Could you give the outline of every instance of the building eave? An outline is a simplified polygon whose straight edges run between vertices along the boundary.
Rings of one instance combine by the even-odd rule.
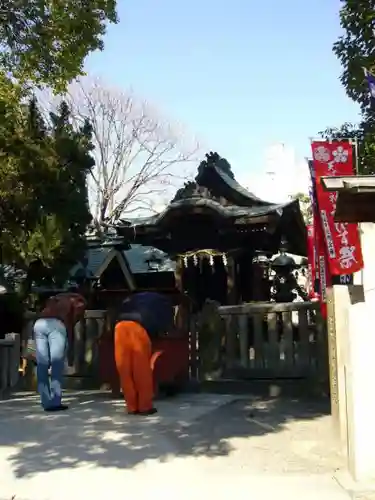
[[[337,192],[337,196],[335,216],[335,221],[352,223],[359,222],[375,222],[375,176],[367,176],[354,176],[322,177],[321,182],[324,190],[332,192]]]

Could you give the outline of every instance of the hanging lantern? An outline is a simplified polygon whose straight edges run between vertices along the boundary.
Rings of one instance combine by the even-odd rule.
[[[183,261],[185,267],[189,266],[188,265],[188,260],[187,256],[184,256]]]
[[[224,266],[227,266],[228,262],[226,254],[223,254],[222,257],[222,259]]]
[[[213,255],[210,255],[209,260],[210,266],[213,267],[214,265],[214,259]]]

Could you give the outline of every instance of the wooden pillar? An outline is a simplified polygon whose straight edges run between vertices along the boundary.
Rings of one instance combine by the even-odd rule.
[[[251,300],[261,302],[268,302],[270,299],[270,287],[268,279],[265,278],[265,273],[264,269],[257,263],[252,263],[252,269],[251,292]]]
[[[176,261],[176,267],[174,272],[176,287],[182,294],[183,292],[183,272],[184,268],[183,263],[183,259],[179,256]]]
[[[230,369],[234,368],[234,364],[237,357],[237,333],[238,325],[236,317],[231,315],[226,323],[226,346],[227,368]],[[236,287],[235,289],[236,282],[235,277],[236,271],[234,258],[228,255],[226,264],[227,278],[227,305],[234,305],[236,302]]]
[[[190,314],[190,305],[187,300],[183,300],[178,306],[175,315],[175,326],[181,336],[187,335],[189,339],[189,375],[191,380],[197,380],[199,376],[198,374],[199,352],[199,345],[197,327],[197,318]],[[175,278],[176,287],[182,295],[184,292],[184,285],[183,281],[184,269],[184,262],[182,257],[178,257],[176,261],[176,266],[174,274]]]
[[[227,304],[232,305],[236,304],[236,297],[237,293],[236,288],[236,267],[235,262],[233,257],[229,256],[228,255],[226,264],[227,280]]]
[[[183,269],[184,271],[183,263],[183,259],[180,257],[178,257],[176,263],[176,267],[174,272],[176,287],[182,295],[183,292]],[[185,318],[183,312],[184,304],[180,303],[177,307],[175,311],[175,328],[179,331],[187,330],[187,325],[184,325],[184,320]]]
[[[187,297],[182,297],[182,299],[175,309],[175,335],[177,332],[178,336],[183,336],[188,335],[190,326],[190,319],[189,315],[190,311],[190,305],[189,301]],[[179,257],[176,263],[176,268],[174,273],[175,277],[176,287],[182,295],[184,292],[184,282],[183,284],[184,266],[183,259]]]

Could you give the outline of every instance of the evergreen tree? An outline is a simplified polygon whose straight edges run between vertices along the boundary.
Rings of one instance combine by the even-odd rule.
[[[375,73],[375,38],[374,34],[375,18],[375,0],[341,0],[340,23],[343,33],[334,45],[333,50],[341,63],[343,68],[341,80],[348,96],[360,105],[361,111],[361,119],[359,124],[346,123],[336,128],[329,128],[321,133],[325,138],[338,139],[356,139],[358,144],[358,174],[375,174],[375,110],[374,103],[371,99],[367,81],[364,74],[364,68]]]
[[[105,33],[107,21],[117,23],[116,0],[74,0],[2,0],[0,6],[0,69],[6,74],[10,74],[22,83],[32,82],[37,85],[47,85],[58,91],[63,91],[71,80],[83,74],[83,67],[86,56],[92,51],[104,49],[102,39]]]
[[[76,131],[69,122],[69,109],[63,104],[56,115],[51,116],[51,124],[44,121],[35,99],[25,104],[32,86],[48,86],[58,93],[66,90],[67,84],[82,73],[85,59],[90,52],[103,49],[103,39],[108,21],[117,23],[116,0],[69,1],[65,0],[50,1],[38,0],[3,0],[0,6],[0,258],[28,272],[28,281],[46,274],[53,276],[64,275],[68,266],[78,258],[83,249],[84,241],[83,234],[90,217],[87,200],[86,175],[93,163],[90,153],[92,149],[90,128],[87,123]]]
[[[0,199],[2,226],[2,232],[0,238],[4,261],[26,271],[28,276],[28,285],[32,281],[41,281],[47,277],[56,281],[65,281],[68,269],[82,256],[85,249],[85,230],[91,219],[88,203],[86,177],[93,165],[91,137],[91,127],[86,123],[77,130],[71,125],[69,108],[63,102],[56,114],[51,114],[50,124],[46,123],[40,112],[36,100],[32,99],[27,107],[21,110],[22,120],[18,127],[18,134],[8,134],[2,145],[7,155],[7,162],[0,162],[0,168],[6,166],[0,174]]]

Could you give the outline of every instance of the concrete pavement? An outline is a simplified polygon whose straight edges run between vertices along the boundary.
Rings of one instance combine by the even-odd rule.
[[[332,437],[330,420],[324,404],[274,400],[266,401],[227,395],[193,394],[158,402],[159,413],[155,417],[143,418],[126,416],[122,401],[112,401],[105,395],[92,392],[68,394],[66,398],[70,404],[70,411],[59,414],[46,414],[41,412],[36,395],[21,395],[7,401],[0,401],[0,499],[32,500],[121,499],[133,493],[139,498],[165,499],[168,494],[183,500],[192,497],[222,499],[235,495],[236,499],[343,500],[350,498],[334,479],[334,472],[344,466]]]

